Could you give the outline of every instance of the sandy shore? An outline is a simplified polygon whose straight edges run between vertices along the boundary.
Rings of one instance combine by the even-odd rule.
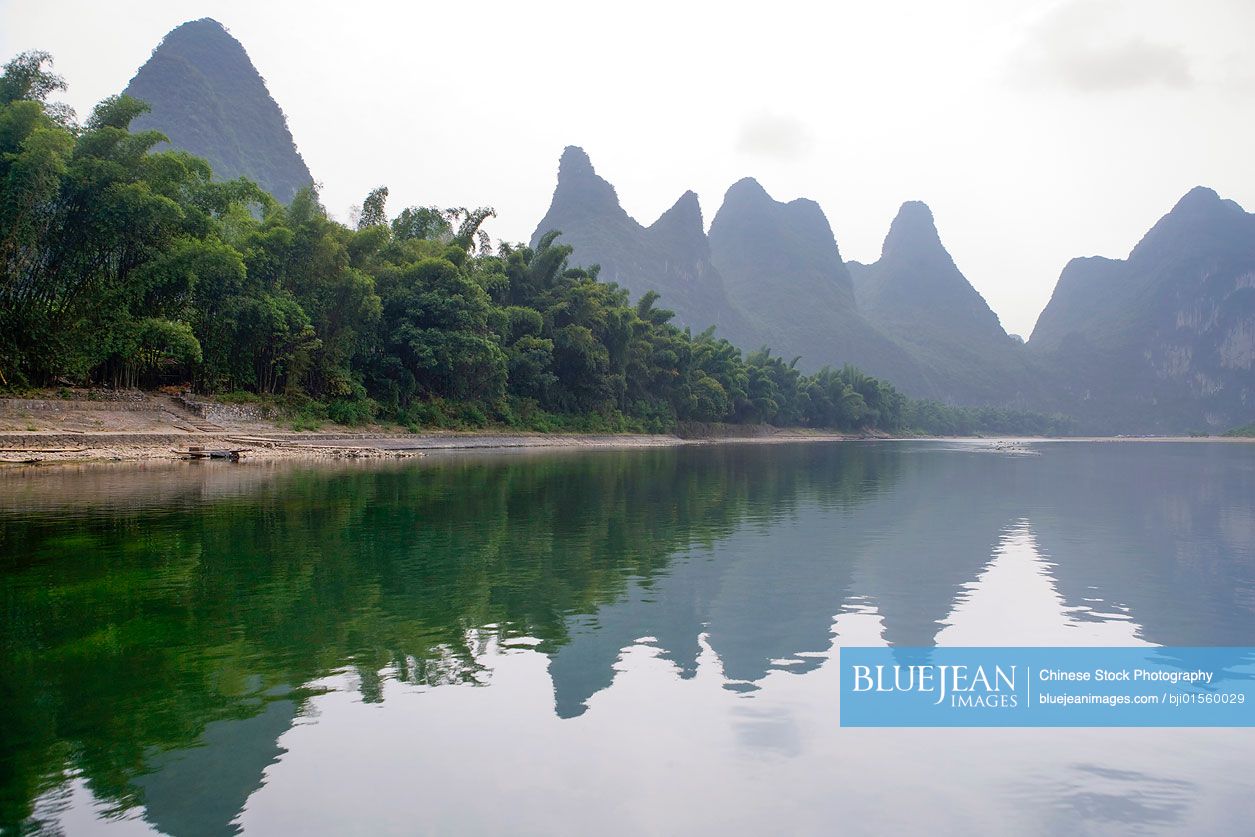
[[[432,432],[400,434],[323,432],[256,434],[184,434],[105,431],[90,433],[45,432],[0,432],[0,464],[53,464],[57,463],[179,460],[188,458],[186,451],[193,446],[205,450],[239,450],[243,460],[262,461],[293,459],[402,459],[439,451],[545,448],[582,449],[642,448],[719,443],[769,443],[846,440],[860,437],[803,430],[782,430],[776,433],[698,439],[658,434],[607,434],[468,432]]]
[[[189,448],[196,447],[204,451],[232,450],[241,452],[241,459],[254,460],[300,459],[395,459],[418,456],[430,450],[475,448],[648,446],[680,441],[671,437],[633,436],[520,436],[468,433],[347,435],[340,433],[266,434],[199,434],[139,433],[123,431],[74,434],[53,432],[42,433],[0,433],[0,462],[39,459],[39,464],[92,461],[152,461],[185,459]]]
[[[673,437],[638,437],[452,432],[404,433],[393,427],[346,428],[328,424],[318,431],[295,432],[256,406],[203,401],[176,394],[83,390],[43,394],[39,397],[0,399],[0,463],[25,464],[96,461],[153,461],[182,459],[193,446],[206,451],[239,450],[244,460],[321,459],[396,459],[418,456],[430,450],[477,447],[500,448],[527,446],[642,446],[677,442]]]
[[[239,451],[243,460],[254,461],[301,459],[405,459],[436,451],[532,448],[635,448],[697,444],[732,431],[740,441],[826,440],[847,438],[841,435],[803,430],[783,431],[772,428],[698,428],[697,438],[669,435],[617,434],[533,433],[493,430],[469,432],[433,431],[410,433],[391,427],[348,428],[328,424],[316,431],[293,431],[254,406],[200,401],[185,396],[143,392],[79,391],[34,397],[0,399],[0,465],[42,465],[78,462],[144,462],[185,459],[191,447],[207,451]]]

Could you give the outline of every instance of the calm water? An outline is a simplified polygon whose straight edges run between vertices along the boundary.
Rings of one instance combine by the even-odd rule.
[[[1255,445],[1039,443],[1018,454],[982,442],[774,445],[434,459],[409,465],[304,468],[217,464],[0,473],[0,822],[9,829],[84,834],[559,834],[1248,833],[1255,813],[1255,730],[863,730],[838,728],[837,648],[842,644],[1074,644],[1255,645]]]

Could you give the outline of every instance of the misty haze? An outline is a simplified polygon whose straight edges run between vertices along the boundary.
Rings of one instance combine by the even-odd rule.
[[[404,6],[211,3],[53,4],[0,3],[0,599],[0,834],[1085,834],[1240,834],[1255,814],[1246,781],[1255,763],[1255,259],[1255,182],[1249,162],[1255,14],[1247,4],[1063,0],[734,8],[716,4]],[[1173,672],[1203,648],[1220,669],[1146,696],[1066,690],[1079,675],[942,724],[901,716],[857,728],[841,649],[884,649],[917,686],[948,650],[1153,649]],[[1118,698],[1164,705],[1164,716],[1120,710]]]

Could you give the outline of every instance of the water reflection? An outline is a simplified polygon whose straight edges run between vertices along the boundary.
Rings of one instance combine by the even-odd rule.
[[[1255,634],[1254,456],[1247,446],[1040,444],[1037,456],[1006,456],[976,443],[755,446],[504,458],[467,457],[372,469],[205,468],[56,472],[0,484],[0,593],[5,609],[0,678],[0,823],[166,833],[612,831],[822,831],[863,811],[870,832],[922,826],[1045,833],[1137,825],[1215,825],[1230,808],[1253,812],[1232,778],[1255,765],[1246,731],[1088,731],[1084,736],[1036,731],[838,731],[835,653],[839,644],[1244,644]],[[903,786],[917,795],[911,812],[888,797]]]
[[[1140,627],[1120,605],[1106,605],[1100,597],[1089,595],[1082,604],[1068,605],[1058,591],[1054,572],[1057,568],[1040,553],[1029,520],[1020,520],[1005,533],[988,564],[973,581],[962,585],[951,612],[936,637],[936,645],[967,646],[1131,646],[1148,644],[1140,636]]]
[[[229,825],[244,808],[249,796],[261,786],[264,772],[282,753],[278,740],[292,726],[297,714],[297,706],[292,700],[280,699],[267,702],[256,715],[239,719],[214,721],[207,724],[195,747],[154,753],[146,765],[147,772],[135,779],[145,810],[145,819],[163,833],[177,835],[210,835],[233,832]]]
[[[1122,770],[1091,764],[1069,764],[1061,776],[1044,777],[1040,795],[1050,818],[1051,827],[1059,832],[1082,830],[1118,830],[1178,827],[1200,792],[1193,782],[1157,776],[1136,770]]]

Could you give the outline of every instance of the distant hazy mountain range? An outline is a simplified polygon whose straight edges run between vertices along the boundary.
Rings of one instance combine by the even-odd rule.
[[[699,331],[711,326],[747,351],[767,345],[807,370],[852,363],[914,395],[961,404],[1003,404],[1071,414],[1094,432],[1173,432],[1226,429],[1255,419],[1255,217],[1206,188],[1192,190],[1135,247],[1127,260],[1084,258],[1069,262],[1027,345],[1006,333],[997,317],[947,254],[927,205],[905,203],[887,234],[880,259],[871,265],[843,261],[832,229],[819,205],[810,200],[776,201],[752,178],[732,184],[707,233],[697,195],[687,191],[657,221],[646,227],[624,212],[613,186],[597,174],[585,151],[569,146],[562,154],[552,201],[533,238],[556,228],[579,264],[600,264],[600,278],[625,286],[634,298],[656,289],[681,324]],[[219,177],[249,176],[284,202],[312,180],[279,110],[241,45],[217,22],[206,19],[183,24],[168,34],[125,91],[153,105],[136,127],[161,129],[174,145],[209,159]]]
[[[557,228],[581,262],[602,264],[602,277],[627,287],[634,296],[655,289],[680,323],[698,329],[717,323],[720,333],[749,350],[766,344],[789,358],[800,355],[803,369],[852,363],[888,379],[911,394],[959,403],[1031,403],[1041,388],[1040,376],[1032,375],[1033,361],[1021,342],[1008,336],[991,310],[955,266],[939,240],[928,208],[921,203],[906,203],[890,230],[881,260],[870,266],[843,262],[834,234],[821,208],[810,199],[778,203],[751,177],[737,182],[728,191],[706,237],[696,196],[690,192],[654,225],[644,229],[621,209],[613,186],[597,175],[583,150],[571,146],[564,151],[552,203],[533,239]],[[655,231],[666,225],[682,206],[688,228],[683,236],[660,237]]]
[[[782,205],[749,177],[730,187],[706,237],[701,234],[700,207],[691,192],[649,229],[642,228],[621,209],[613,187],[597,175],[583,150],[565,150],[552,203],[534,237],[557,228],[581,262],[603,264],[603,277],[627,287],[634,296],[656,289],[681,323],[697,329],[717,323],[721,333],[748,350],[767,344],[786,356],[801,355],[804,369],[849,362],[890,380],[910,394],[962,404],[1006,404],[1069,413],[1095,432],[1176,432],[1225,429],[1255,417],[1255,217],[1206,188],[1193,189],[1143,238],[1127,259],[1077,258],[1067,266],[1027,345],[1004,331],[996,315],[958,269],[940,239],[927,205],[906,202],[890,227],[879,261],[869,265],[842,262],[832,230],[817,203],[802,199]],[[686,234],[665,239],[655,234],[683,206]]]

